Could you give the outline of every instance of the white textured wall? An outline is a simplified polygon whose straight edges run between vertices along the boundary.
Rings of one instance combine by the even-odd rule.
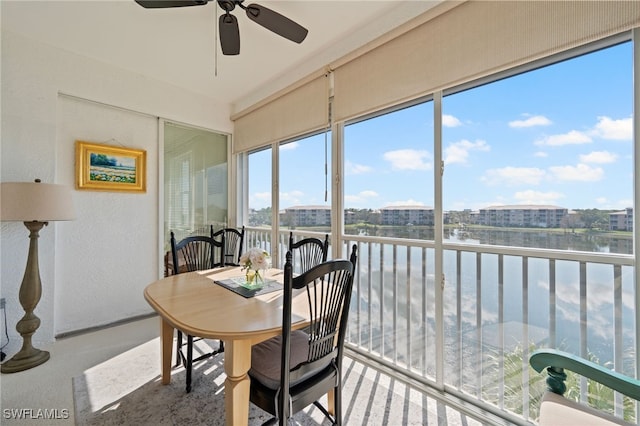
[[[157,278],[159,267],[158,238],[159,204],[157,116],[231,134],[232,124],[229,120],[229,106],[221,105],[210,99],[119,69],[2,31],[0,175],[1,181],[30,181],[37,177],[44,181],[74,185],[74,144],[76,139],[147,149],[147,193],[139,194],[74,190],[73,196],[77,217],[75,221],[54,223],[43,229],[39,242],[39,259],[43,288],[42,297],[36,311],[42,323],[34,337],[35,345],[53,341],[57,334],[105,324],[152,311],[142,296],[143,287]],[[4,351],[11,355],[20,349],[21,339],[14,326],[24,313],[18,301],[18,292],[24,271],[28,246],[28,233],[23,224],[2,222],[0,238],[0,297],[6,298],[10,345]],[[61,93],[98,102],[97,104],[59,95]]]

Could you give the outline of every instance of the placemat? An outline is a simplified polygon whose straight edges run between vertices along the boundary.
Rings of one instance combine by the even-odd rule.
[[[273,292],[278,290],[282,290],[283,288],[282,284],[275,280],[269,279],[265,279],[262,287],[254,289],[250,289],[242,285],[246,280],[244,276],[240,277],[234,277],[222,280],[215,280],[214,282],[246,298],[248,298]]]

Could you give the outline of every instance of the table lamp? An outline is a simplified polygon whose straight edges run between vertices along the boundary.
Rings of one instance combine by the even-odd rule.
[[[37,178],[34,183],[26,182],[0,182],[0,221],[22,221],[30,232],[30,241],[25,273],[19,292],[19,300],[26,314],[16,325],[16,329],[21,335],[23,339],[22,349],[9,360],[0,366],[0,372],[5,373],[11,373],[30,369],[47,361],[50,357],[49,352],[37,349],[32,346],[32,337],[40,325],[40,319],[33,313],[40,299],[42,291],[38,259],[38,245],[39,231],[51,221],[71,220],[75,218],[70,188],[62,185],[42,183]]]

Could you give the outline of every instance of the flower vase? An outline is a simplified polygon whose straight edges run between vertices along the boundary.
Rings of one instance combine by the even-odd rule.
[[[263,274],[261,274],[259,270],[253,270],[249,269],[246,273],[245,278],[246,283],[246,287],[251,288],[259,288],[264,285],[264,281]]]

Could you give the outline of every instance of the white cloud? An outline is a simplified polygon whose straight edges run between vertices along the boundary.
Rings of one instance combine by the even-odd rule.
[[[345,161],[345,174],[348,175],[355,175],[369,173],[373,171],[373,168],[369,166],[353,163],[349,161]]]
[[[543,151],[539,151],[535,153],[534,152],[534,157],[543,158],[544,158],[548,157],[548,153]]]
[[[623,199],[618,201],[617,204],[622,207],[619,208],[622,209],[633,206],[633,201],[630,197],[629,199]]]
[[[294,206],[300,204],[301,204],[304,196],[304,192],[297,190],[289,192],[280,192],[280,202],[284,205]]]
[[[257,200],[268,201],[266,200],[270,201],[271,199],[271,192],[262,192],[260,193],[254,193],[252,197]]]
[[[359,196],[360,196],[364,198],[371,198],[378,197],[379,195],[376,191],[370,190],[360,191]]]
[[[294,150],[298,148],[299,144],[297,141],[296,141],[289,143],[280,145],[279,148],[280,151],[287,151]]]
[[[256,192],[251,195],[251,199],[250,203],[252,208],[257,209],[261,209],[271,205],[271,192]]]
[[[593,132],[597,136],[609,140],[632,140],[632,132],[633,130],[631,117],[624,119],[615,120],[605,116],[600,116]]]
[[[430,170],[432,166],[430,162],[431,158],[430,154],[426,151],[422,150],[402,149],[403,150],[388,151],[383,156],[385,160],[390,162],[393,170]]]
[[[555,204],[560,199],[565,198],[564,194],[557,192],[551,191],[545,192],[530,190],[520,191],[515,193],[514,197],[519,203],[524,204],[538,204],[542,205],[547,204]]]
[[[478,140],[474,142],[471,142],[467,140],[462,140],[451,144],[445,149],[444,156],[445,164],[462,163],[466,163],[469,155],[469,151],[488,151],[491,149],[484,140]]]
[[[552,124],[551,120],[545,117],[540,115],[530,116],[523,120],[516,120],[509,122],[509,127],[516,128],[524,128],[538,126],[547,126]]]
[[[590,136],[583,132],[572,130],[567,133],[563,134],[554,135],[548,136],[542,139],[535,142],[536,145],[553,146],[574,145],[590,143],[593,141]]]
[[[385,203],[385,206],[422,206],[426,205],[422,202],[411,199],[407,200],[399,201],[394,201]]]
[[[580,161],[583,163],[600,163],[598,164],[612,163],[617,160],[617,155],[613,153],[606,151],[593,151],[592,153],[580,155]]]
[[[461,121],[457,118],[452,115],[443,114],[442,119],[442,125],[445,127],[457,127],[461,125],[462,125]]]
[[[623,210],[628,207],[632,207],[632,199],[622,199],[615,201],[609,199],[605,197],[599,197],[595,199],[599,209],[616,210]]]
[[[354,195],[345,195],[345,202],[353,204],[359,204],[374,198],[376,198],[380,195],[376,191],[370,190],[366,190]]]
[[[579,164],[576,166],[560,166],[550,167],[549,170],[555,179],[563,181],[579,181],[588,182],[601,180],[604,174],[603,169],[598,167],[591,167],[585,164]]]
[[[597,123],[594,128],[586,132],[576,130],[572,130],[564,134],[558,134],[545,137],[535,142],[536,145],[551,146],[575,145],[591,143],[593,141],[592,137],[601,138],[607,140],[632,140],[632,118],[620,119],[611,119],[610,117],[600,116]]]
[[[537,168],[511,167],[506,167],[504,168],[487,170],[481,180],[490,185],[505,184],[508,186],[512,186],[524,184],[529,185],[538,185],[545,176],[545,171],[541,169]]]

